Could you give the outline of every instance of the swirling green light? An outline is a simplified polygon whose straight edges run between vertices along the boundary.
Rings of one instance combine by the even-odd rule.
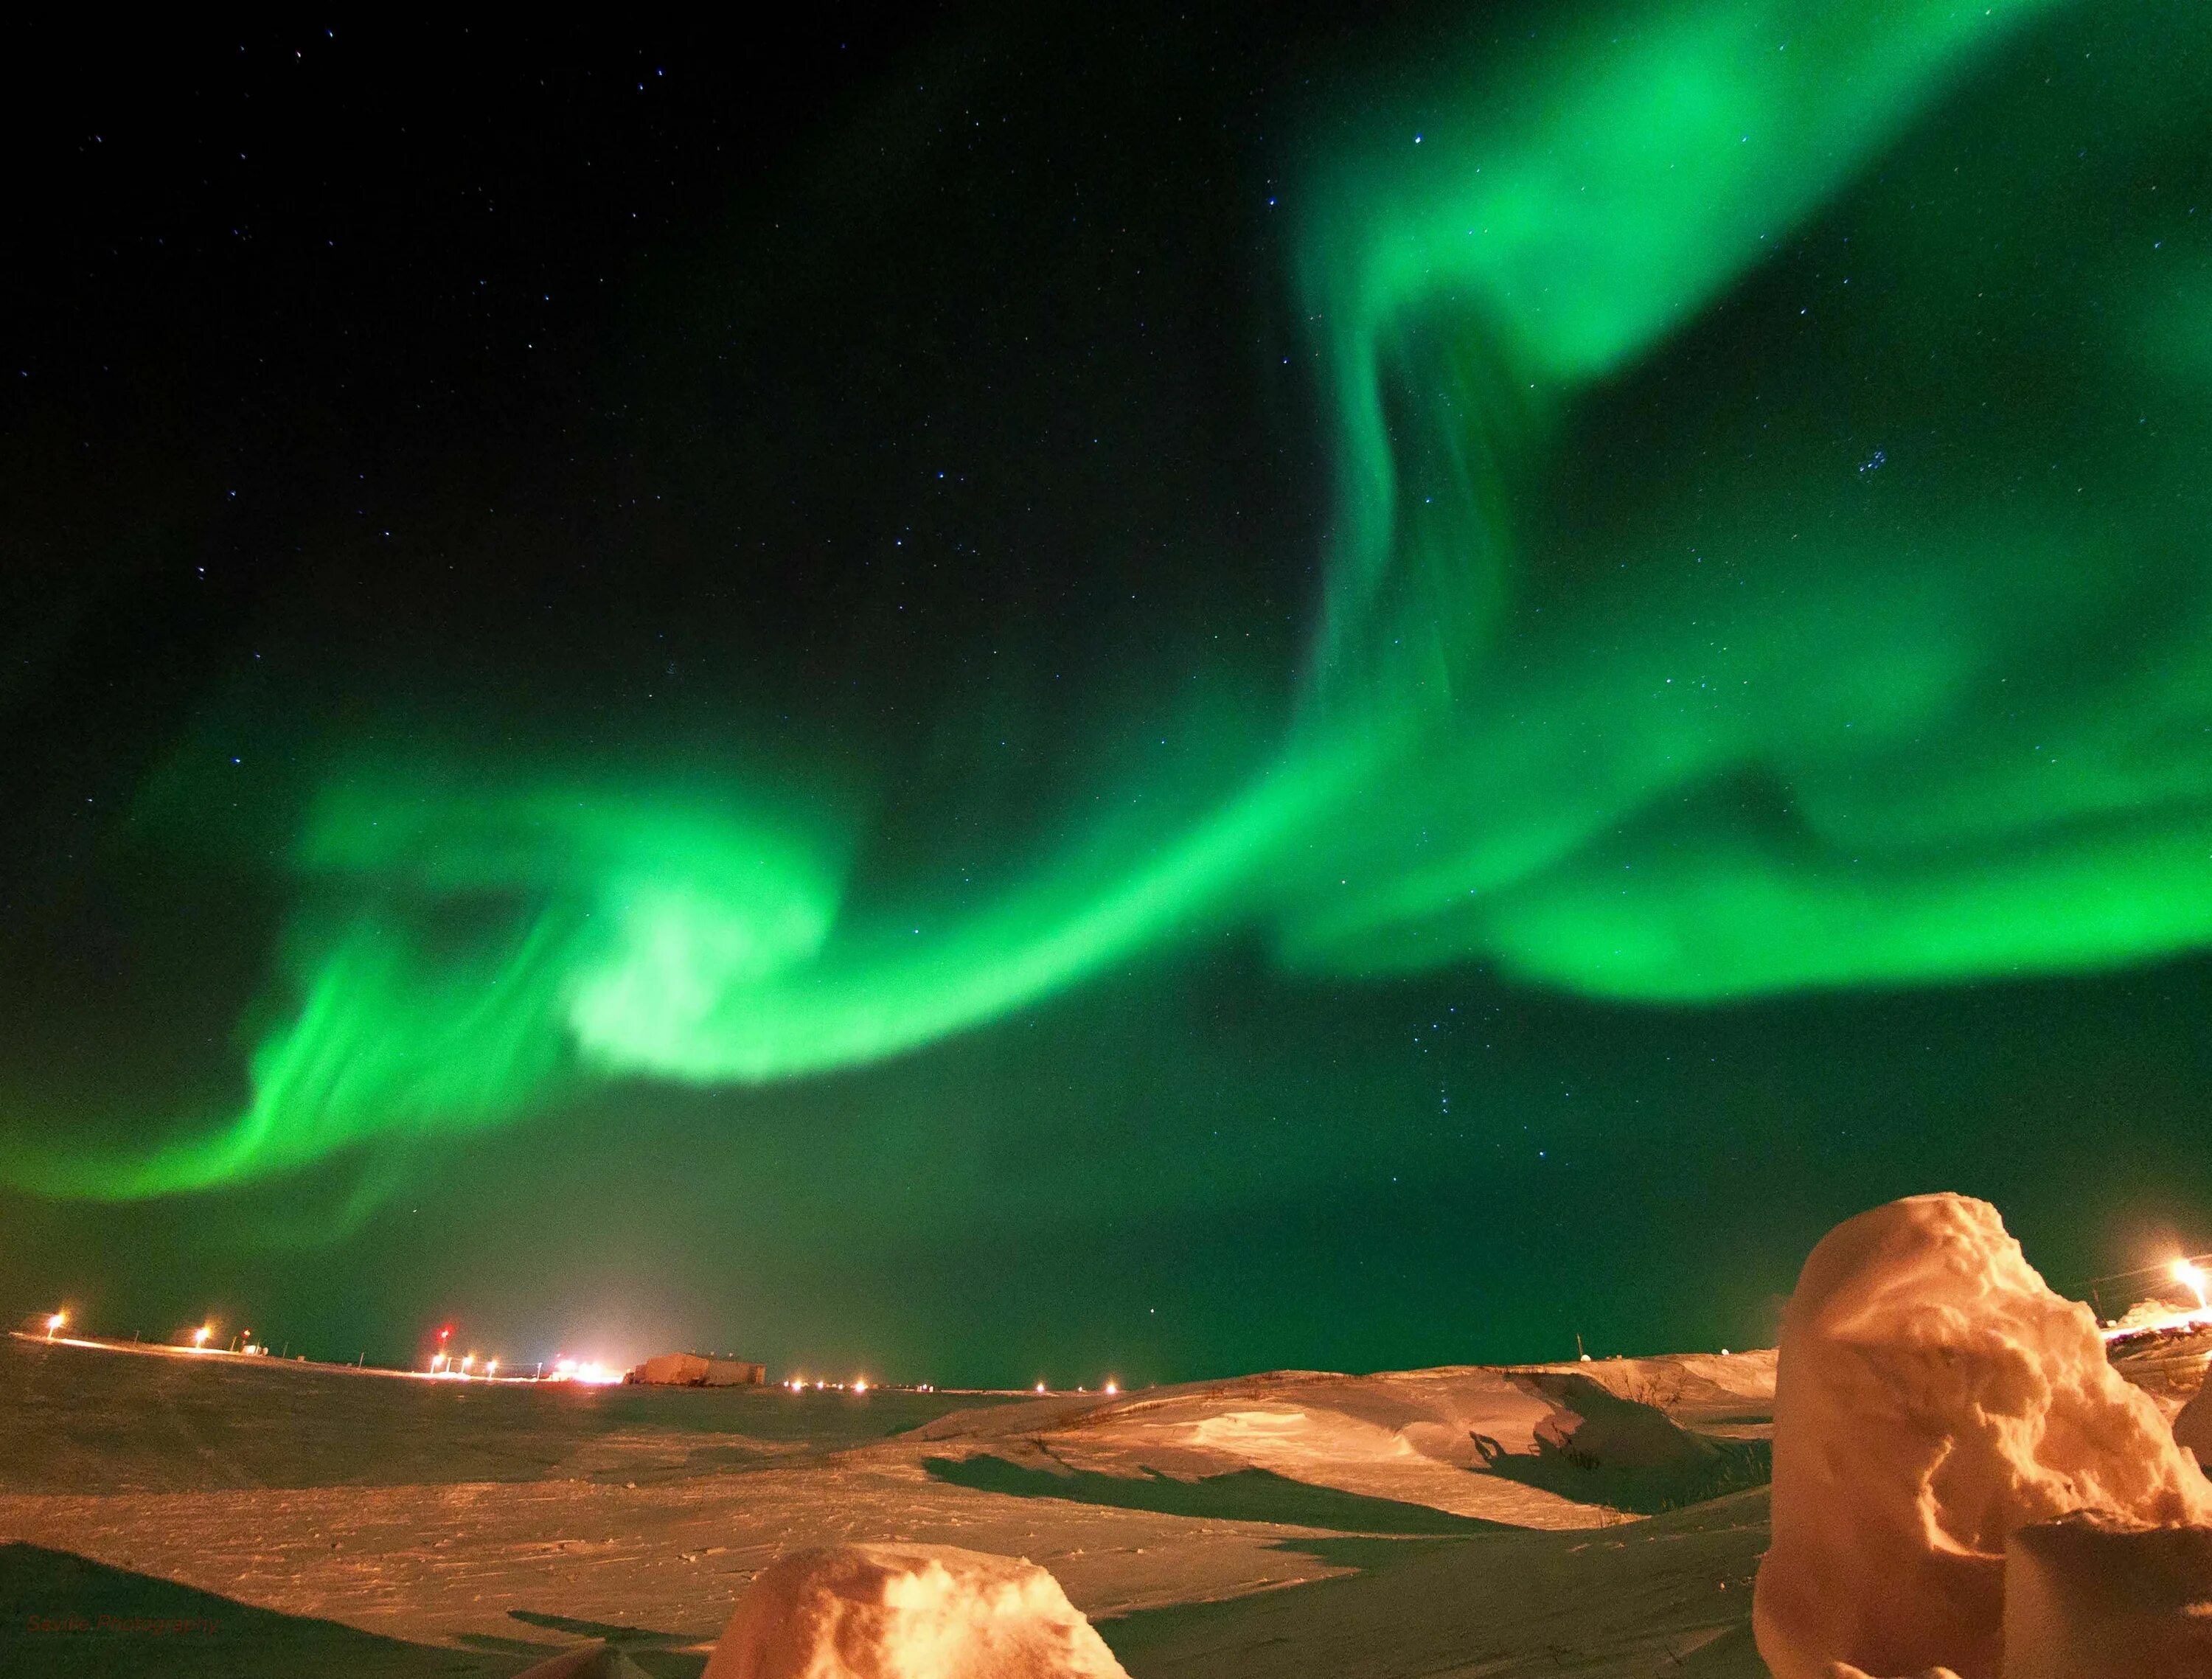
[[[294,1009],[254,1052],[246,1110],[213,1130],[131,1159],[13,1152],[9,1176],[48,1194],[137,1197],[283,1171],[376,1137],[501,1124],[588,1080],[636,1076],[716,1085],[794,1078],[880,1059],[996,1019],[1131,958],[1224,929],[1260,928],[1291,970],[1375,976],[1484,961],[1528,981],[1621,999],[1692,1004],[1806,988],[1926,983],[2133,963],[2212,943],[2212,575],[2203,550],[2212,434],[2202,414],[2212,270],[2205,225],[2114,209],[2094,251],[2063,224],[2089,189],[2039,215],[2050,190],[1995,145],[1952,166],[1915,160],[1914,124],[2003,63],[2053,5],[1686,3],[1578,12],[1510,60],[1479,55],[1455,91],[1328,130],[1310,168],[1294,276],[1328,395],[1340,504],[1310,666],[1272,764],[1172,823],[1066,833],[969,907],[855,892],[865,824],[781,792],[501,761],[333,771],[292,855],[307,899],[288,952]],[[1835,346],[1778,362],[1779,386],[1685,425],[1680,447],[1632,494],[1607,490],[1606,406],[1746,301],[1790,242],[1850,198],[1868,275],[1892,299],[1884,333],[1840,353],[1897,389],[1869,405],[1895,424],[1931,360],[1983,390],[1972,439],[1910,469],[1845,454],[1828,409],[1856,385],[1807,389]],[[2191,90],[2159,71],[2151,20],[2102,120],[2115,154]],[[2054,267],[2033,312],[1988,302],[2016,265]],[[2003,260],[1947,234],[1970,209]]]

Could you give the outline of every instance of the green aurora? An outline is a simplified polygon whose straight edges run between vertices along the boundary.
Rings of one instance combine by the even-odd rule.
[[[1336,489],[1308,657],[1260,763],[1233,767],[1249,715],[1161,786],[1131,770],[1050,837],[975,894],[867,877],[870,772],[736,762],[606,764],[553,748],[441,745],[339,756],[307,800],[287,859],[298,895],[244,1108],[142,1152],[8,1143],[6,1177],[39,1195],[120,1200],[206,1189],[294,1171],[371,1141],[505,1126],[611,1080],[720,1085],[799,1079],[882,1060],[1000,1019],[1121,966],[1224,934],[1256,934],[1287,971],[1356,979],[1484,964],[1519,982],[1626,1002],[1701,1005],[1818,988],[1918,986],[2134,964],[2212,944],[2211,232],[2189,77],[2163,70],[2157,12],[2108,27],[2131,55],[2051,95],[2092,112],[2105,150],[2093,170],[2036,139],[1955,149],[1950,127],[2020,120],[2027,69],[2087,7],[1685,3],[1565,10],[1513,54],[1479,51],[1316,118],[1286,199],[1297,208],[1288,286],[1310,335]],[[1707,339],[1787,248],[1811,275],[1796,314],[1759,319],[1759,366],[1717,373]],[[1630,439],[1609,400],[1683,366],[1705,373],[1662,436]],[[2148,616],[2162,626],[2148,649],[2104,628]],[[2106,191],[2117,158],[2164,192]],[[1913,449],[1933,414],[1951,423],[1939,458]]]

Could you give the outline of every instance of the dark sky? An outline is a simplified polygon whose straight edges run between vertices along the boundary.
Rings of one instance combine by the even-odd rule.
[[[1809,1244],[1864,1205],[1935,1188],[1990,1196],[2061,1287],[2212,1238],[2206,1133],[2212,929],[2212,190],[2207,27],[2192,7],[2000,7],[1973,26],[1675,1],[1606,8],[1118,9],[1087,22],[910,8],[708,36],[380,32],[29,37],[15,58],[0,388],[0,1297],[157,1336],[211,1312],[318,1355],[402,1360],[443,1320],[511,1359],[701,1344],[802,1368],[945,1384],[1165,1380],[1280,1366],[1376,1367],[1762,1343]]]

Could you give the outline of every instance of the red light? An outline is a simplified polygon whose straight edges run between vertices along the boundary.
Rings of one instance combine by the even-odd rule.
[[[453,1326],[448,1324],[440,1329],[438,1337],[441,1341],[450,1337],[453,1332]]]

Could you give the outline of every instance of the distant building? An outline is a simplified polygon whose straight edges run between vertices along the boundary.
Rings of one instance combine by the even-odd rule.
[[[653,1357],[625,1372],[624,1384],[698,1387],[723,1387],[761,1384],[764,1381],[765,1367],[760,1364],[685,1353],[670,1353]]]

